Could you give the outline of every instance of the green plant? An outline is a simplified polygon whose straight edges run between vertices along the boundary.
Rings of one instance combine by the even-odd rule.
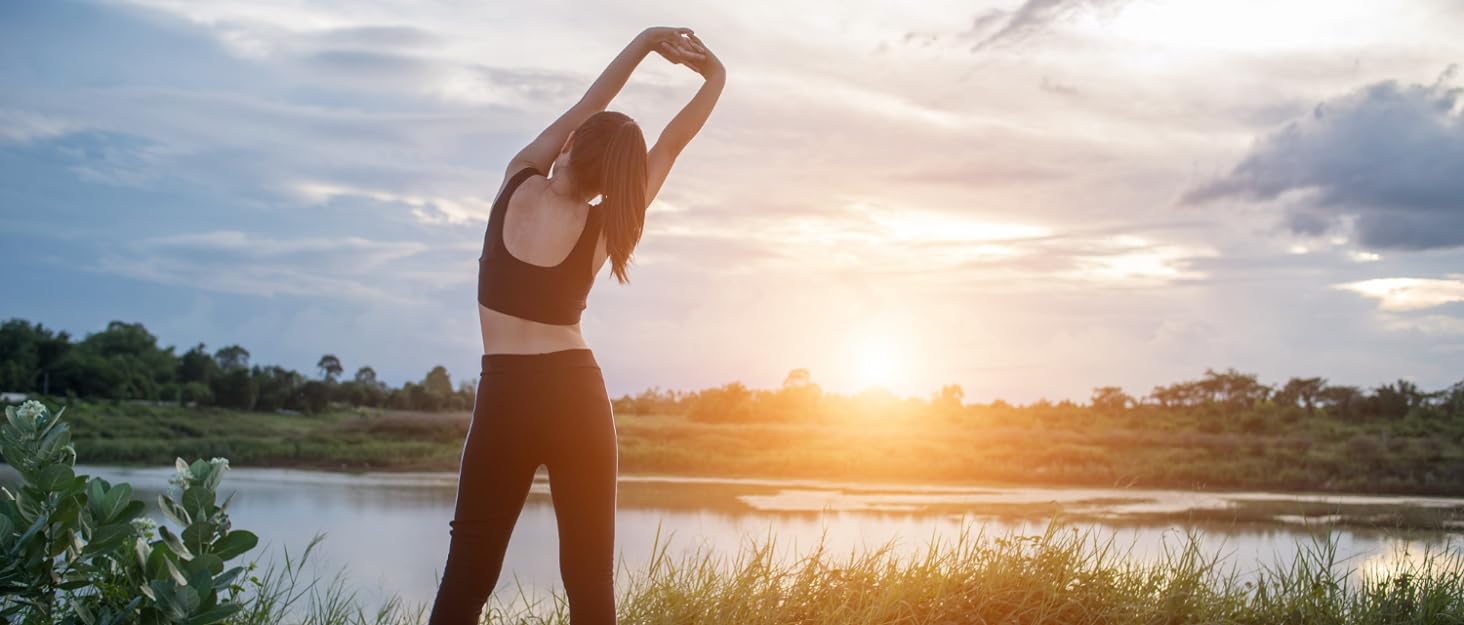
[[[74,473],[75,455],[67,425],[38,401],[29,401],[19,407],[6,407],[6,421],[0,428],[0,454],[23,478],[16,491],[0,491],[0,617],[11,623],[109,625],[136,623],[147,625],[209,625],[225,621],[242,607],[238,600],[243,589],[236,582],[244,568],[226,568],[226,563],[253,548],[258,540],[251,532],[231,529],[226,501],[217,502],[217,488],[229,463],[221,458],[189,464],[178,458],[174,485],[178,496],[159,495],[159,507],[177,531],[143,517],[143,502],[131,498],[132,487]]]

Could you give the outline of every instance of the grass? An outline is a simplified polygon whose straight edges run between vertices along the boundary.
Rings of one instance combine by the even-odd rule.
[[[921,623],[1043,625],[1187,624],[1191,623],[1385,625],[1464,623],[1464,562],[1459,553],[1433,552],[1400,562],[1393,569],[1365,576],[1337,559],[1335,542],[1324,539],[1301,545],[1289,566],[1241,575],[1220,557],[1203,553],[1193,533],[1153,562],[1140,562],[1119,546],[1054,522],[1039,536],[1008,535],[988,536],[972,529],[949,541],[935,541],[914,555],[900,555],[891,547],[840,555],[819,547],[792,562],[782,557],[775,539],[753,542],[736,555],[722,558],[700,550],[674,557],[667,543],[659,540],[653,560],[621,589],[618,622],[630,624],[860,625]],[[241,624],[294,623],[309,625],[419,623],[425,610],[390,601],[378,611],[356,606],[339,576],[322,589],[313,581],[301,587],[301,561],[270,570],[260,588],[269,598],[236,622]],[[569,619],[562,594],[537,603],[524,597],[489,609],[486,622],[509,624],[567,624]]]
[[[903,482],[1075,486],[1129,486],[1213,490],[1261,490],[1464,495],[1464,441],[1452,423],[1353,424],[1306,418],[1253,431],[1204,431],[1186,415],[1157,415],[1137,421],[1128,417],[1024,423],[1011,416],[955,423],[932,420],[853,418],[846,422],[746,423],[704,423],[676,415],[617,414],[623,473]],[[344,409],[313,416],[242,412],[220,409],[87,402],[68,411],[79,453],[93,463],[159,465],[178,457],[228,457],[238,466],[275,466],[354,470],[455,470],[470,417],[467,413],[422,413]]]

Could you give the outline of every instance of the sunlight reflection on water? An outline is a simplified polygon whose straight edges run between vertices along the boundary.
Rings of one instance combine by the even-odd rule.
[[[622,576],[644,568],[657,541],[670,542],[672,554],[696,551],[728,557],[750,542],[775,539],[778,557],[792,559],[822,541],[832,555],[892,545],[899,554],[917,554],[933,540],[952,541],[964,531],[982,532],[987,538],[1011,532],[1039,534],[1057,512],[1097,540],[1111,540],[1127,557],[1148,563],[1162,560],[1194,529],[1206,554],[1219,554],[1242,576],[1265,566],[1288,567],[1299,543],[1318,540],[1315,530],[1342,517],[1315,511],[1317,506],[1349,506],[1359,510],[1402,508],[1462,511],[1464,499],[1417,497],[1259,493],[1209,493],[1167,490],[857,484],[826,481],[625,476],[620,482],[616,537]],[[228,473],[222,491],[238,490],[231,509],[236,525],[261,535],[266,557],[278,557],[286,547],[296,554],[318,532],[328,535],[318,552],[317,573],[326,577],[344,567],[352,584],[369,600],[397,594],[411,602],[430,602],[448,546],[448,525],[456,491],[455,473],[385,473],[351,474],[297,470],[238,468]],[[537,597],[558,585],[557,533],[545,475],[538,475],[510,544],[498,591],[512,593],[518,584]],[[1439,531],[1386,531],[1333,527],[1340,564],[1366,577],[1377,577],[1403,562],[1419,563],[1426,549],[1461,551],[1458,533]],[[80,472],[132,483],[146,502],[165,489],[173,468],[78,467]],[[1243,510],[1262,505],[1260,519],[1217,520],[1213,511]],[[13,482],[14,473],[0,465],[0,482]],[[1184,517],[1209,510],[1209,516]]]

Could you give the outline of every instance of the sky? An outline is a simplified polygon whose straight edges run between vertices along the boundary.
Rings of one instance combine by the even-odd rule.
[[[21,317],[82,336],[114,320],[143,322],[167,346],[244,344],[256,361],[312,372],[320,354],[335,353],[349,372],[367,364],[394,385],[444,364],[458,381],[477,377],[476,265],[488,210],[508,159],[577,98],[608,61],[646,25],[690,26],[726,63],[729,78],[720,104],[651,207],[627,287],[602,274],[581,323],[613,395],[654,387],[691,390],[736,381],[773,388],[795,367],[829,390],[849,393],[875,386],[918,396],[958,383],[971,401],[1085,400],[1095,386],[1118,385],[1133,393],[1231,366],[1273,382],[1300,375],[1365,386],[1406,378],[1431,391],[1464,379],[1464,76],[1464,6],[1450,0],[1217,2],[1153,0],[723,2],[195,1],[0,2],[0,245],[4,248],[2,318]],[[639,119],[649,142],[696,89],[700,77],[651,55],[611,107]]]

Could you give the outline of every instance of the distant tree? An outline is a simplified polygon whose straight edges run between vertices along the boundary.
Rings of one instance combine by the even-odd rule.
[[[1319,402],[1328,412],[1330,417],[1346,420],[1354,420],[1361,416],[1364,400],[1364,395],[1357,387],[1349,386],[1329,386],[1323,388],[1319,395]]]
[[[242,367],[235,366],[226,370],[214,378],[211,388],[216,405],[239,410],[251,410],[255,408],[258,397],[258,387],[256,379],[252,376],[250,370]]]
[[[752,392],[740,382],[734,382],[720,387],[702,390],[693,394],[688,403],[688,417],[694,420],[712,422],[742,422],[752,420],[753,416]]]
[[[336,378],[344,371],[339,359],[333,354],[324,354],[318,362],[317,367],[321,373],[321,377],[328,382],[334,382]]]
[[[942,418],[951,419],[958,418],[964,411],[964,389],[958,384],[946,384],[941,387],[940,391],[933,396],[931,402],[931,408],[936,415]]]
[[[1204,393],[1208,402],[1221,404],[1227,413],[1236,413],[1251,408],[1257,401],[1263,401],[1269,397],[1271,388],[1258,382],[1256,374],[1244,374],[1232,368],[1222,372],[1216,372],[1207,368],[1203,379],[1199,381],[1199,387]]]
[[[344,401],[357,406],[381,406],[386,401],[388,390],[377,378],[375,370],[367,365],[358,369],[351,380],[341,385],[335,396],[339,401]]]
[[[218,350],[215,354],[215,359],[219,369],[226,371],[230,371],[238,369],[248,369],[250,362],[250,352],[239,345],[231,345]]]
[[[51,374],[70,351],[72,347],[69,335],[64,331],[52,335],[37,323],[37,329],[44,332],[37,343],[37,359],[41,378],[39,391],[47,396],[51,394]]]
[[[472,382],[468,380],[464,380],[459,383],[458,390],[454,393],[452,404],[450,408],[456,410],[472,410],[476,394],[476,385]]]
[[[12,319],[0,324],[0,390],[24,392],[39,391],[44,394],[50,394],[50,378],[72,347],[69,335],[65,332],[53,332],[41,324],[35,324],[19,319]]]
[[[330,396],[330,385],[325,382],[314,380],[304,381],[299,393],[301,399],[298,409],[308,414],[320,414],[328,409]]]
[[[82,397],[101,398],[120,398],[128,383],[129,373],[118,367],[114,367],[108,359],[89,350],[73,349],[57,365],[54,377],[57,389]]]
[[[305,381],[303,376],[295,371],[278,366],[255,367],[250,371],[257,390],[257,398],[254,406],[255,410],[270,412],[286,409],[308,411],[304,404],[301,388]]]
[[[207,351],[206,346],[200,343],[180,356],[178,360],[176,377],[179,382],[184,384],[191,383],[209,384],[218,367],[217,363]]]
[[[178,402],[183,405],[211,405],[215,403],[213,393],[209,386],[200,382],[189,382],[180,385],[179,389]]]
[[[443,366],[439,365],[431,369],[425,378],[422,385],[426,393],[440,400],[445,403],[451,396],[453,392],[452,383],[448,372]]]
[[[431,369],[425,378],[423,384],[427,391],[433,394],[443,396],[451,394],[452,390],[452,386],[450,376],[445,367],[439,365]]]
[[[762,392],[754,393],[752,399],[756,407],[752,417],[760,420],[788,422],[813,420],[820,417],[820,400],[823,392],[818,385],[813,382],[808,369],[800,368],[789,371],[780,390],[773,392]]]
[[[1428,396],[1421,392],[1417,385],[1407,380],[1401,379],[1392,384],[1386,384],[1376,387],[1370,397],[1365,399],[1366,411],[1372,416],[1390,419],[1403,419],[1411,410],[1424,404]]]
[[[958,406],[962,404],[965,396],[963,388],[957,384],[948,384],[943,386],[936,396],[937,401],[953,404]]]
[[[1464,419],[1464,380],[1454,384],[1440,393],[1439,406],[1443,416],[1454,419]]]
[[[626,395],[614,401],[616,413],[638,414],[643,415],[658,414],[662,415],[677,414],[685,414],[685,407],[683,403],[683,393],[675,390],[663,390],[657,387],[644,390],[635,396]]]
[[[447,397],[429,391],[424,384],[405,384],[402,389],[405,394],[408,407],[415,410],[432,411],[440,410],[447,402]]]
[[[808,369],[804,368],[797,368],[790,371],[785,378],[782,385],[785,388],[792,388],[806,386],[812,383],[811,375]]]
[[[1092,407],[1099,412],[1110,414],[1116,414],[1128,409],[1134,402],[1132,397],[1124,393],[1121,387],[1116,386],[1094,387],[1090,401]]]
[[[362,366],[356,372],[353,379],[356,383],[365,386],[375,386],[378,384],[377,375],[374,369],[369,366]]]
[[[159,348],[155,337],[140,324],[112,321],[104,330],[89,335],[64,353],[55,366],[58,389],[84,396],[118,399],[158,399],[162,387],[172,382],[176,372],[176,360],[171,348]]]
[[[1326,387],[1326,380],[1320,377],[1302,378],[1292,377],[1275,393],[1275,402],[1280,406],[1294,407],[1299,404],[1309,414],[1313,413],[1323,391]]]

